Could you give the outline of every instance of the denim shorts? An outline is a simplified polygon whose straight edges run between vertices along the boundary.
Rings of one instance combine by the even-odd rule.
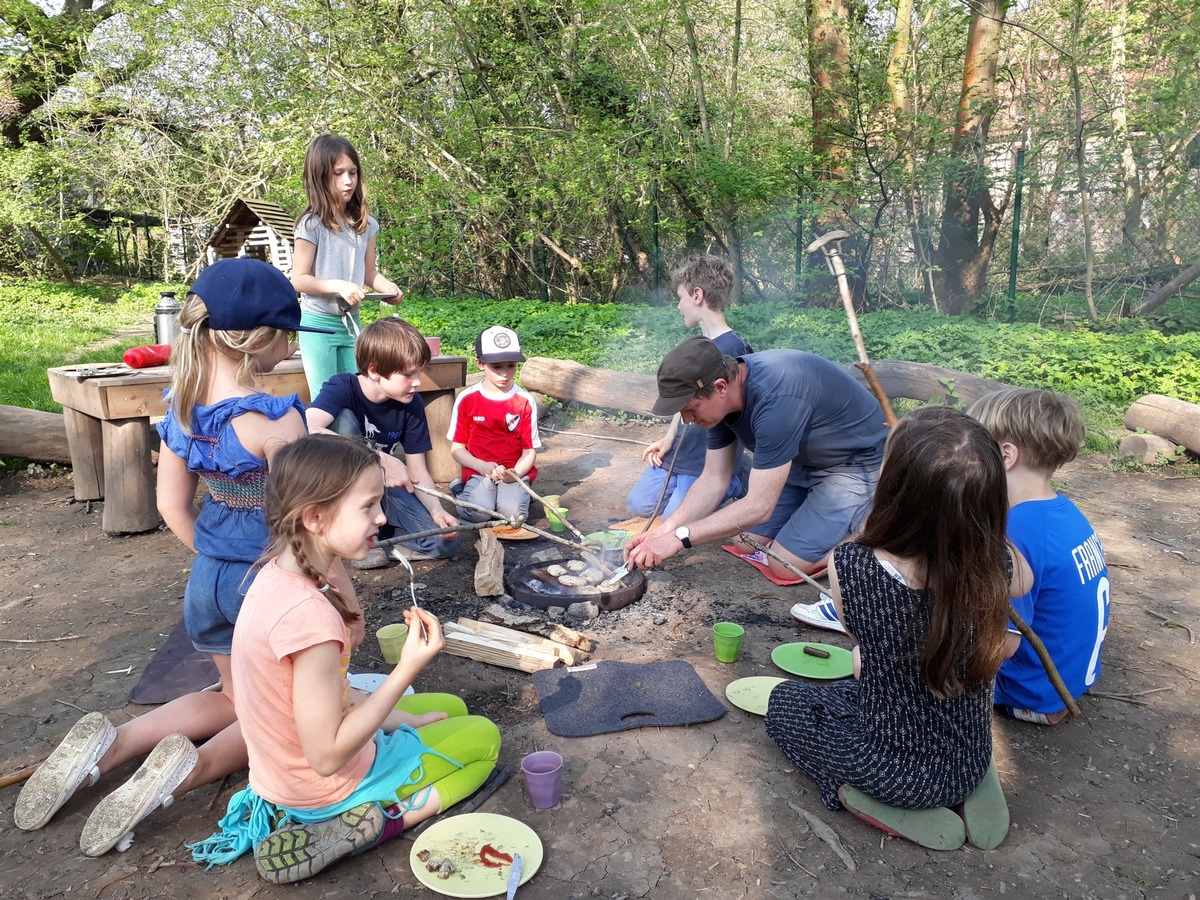
[[[227,655],[231,653],[234,625],[245,595],[256,573],[257,565],[249,562],[220,560],[199,553],[193,561],[184,597],[184,622],[187,633],[195,649],[200,652]]]
[[[870,511],[881,467],[877,463],[872,465],[844,465],[808,473],[809,487],[786,484],[772,514],[765,523],[750,529],[753,533],[772,538],[787,551],[801,559],[813,562],[820,560],[842,540],[860,529]]]

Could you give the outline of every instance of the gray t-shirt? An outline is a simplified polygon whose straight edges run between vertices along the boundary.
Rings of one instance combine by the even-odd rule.
[[[317,246],[311,274],[318,278],[346,280],[362,286],[365,275],[365,257],[369,241],[379,232],[378,222],[368,215],[368,228],[361,235],[347,227],[337,231],[327,228],[316,215],[309,214],[301,217],[295,228],[295,238],[305,240]],[[340,316],[344,311],[334,294],[313,294],[301,293],[301,307],[308,311],[325,315]]]
[[[754,453],[753,469],[772,469],[790,463],[789,485],[809,486],[809,472],[847,464],[877,466],[882,460],[887,429],[879,402],[843,368],[815,354],[789,349],[767,350],[741,358],[746,365],[744,410],[708,431],[708,449],[720,449],[739,439]]]

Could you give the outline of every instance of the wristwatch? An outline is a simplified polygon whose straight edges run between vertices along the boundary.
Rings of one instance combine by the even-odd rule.
[[[677,528],[674,533],[676,538],[680,541],[685,549],[692,549],[692,543],[690,539],[690,529],[685,524]]]

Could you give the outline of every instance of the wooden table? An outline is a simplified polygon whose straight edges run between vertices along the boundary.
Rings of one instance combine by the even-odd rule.
[[[102,526],[107,533],[131,533],[152,530],[159,525],[151,451],[150,417],[167,413],[161,392],[170,385],[170,372],[166,366],[134,370],[120,363],[50,368],[47,372],[53,398],[63,406],[64,421],[72,463],[75,500],[82,501],[105,499]],[[433,447],[427,458],[433,480],[447,483],[459,474],[460,468],[450,456],[450,444],[445,437],[450,422],[456,390],[466,385],[466,358],[437,355],[422,372],[419,390],[424,401]],[[296,393],[307,403],[310,399],[300,358],[293,356],[259,379],[264,390],[276,397]]]

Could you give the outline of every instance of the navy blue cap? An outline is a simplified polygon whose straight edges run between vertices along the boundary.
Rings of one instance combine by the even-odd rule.
[[[284,330],[333,334],[332,330],[300,325],[301,311],[294,287],[282,271],[264,262],[248,257],[219,259],[203,271],[189,290],[202,299],[208,312],[209,328],[225,331],[248,330],[264,326]]]

